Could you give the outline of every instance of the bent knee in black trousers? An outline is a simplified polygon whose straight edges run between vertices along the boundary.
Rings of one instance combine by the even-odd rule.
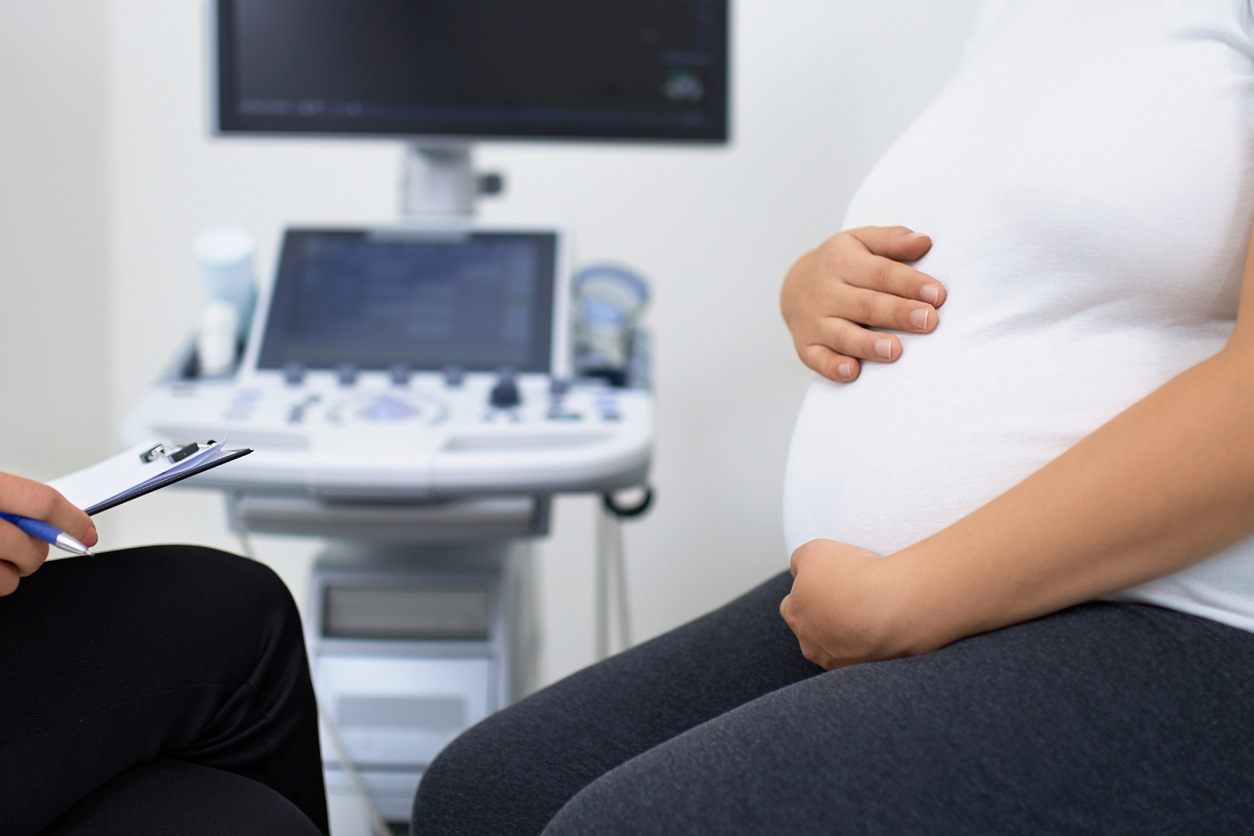
[[[6,834],[30,834],[52,826],[57,833],[144,833],[154,810],[178,809],[180,794],[186,797],[189,822],[180,833],[279,832],[273,828],[254,830],[249,805],[237,803],[207,819],[197,799],[240,780],[255,784],[254,807],[274,806],[304,827],[290,832],[326,833],[327,827],[314,704],[298,615],[284,584],[264,565],[210,549],[166,545],[49,562],[0,602],[0,665],[6,673],[0,691],[0,766],[6,776],[0,811]],[[262,820],[281,814],[259,811]]]
[[[1247,834],[1254,807],[1254,635],[1204,619],[1145,605],[1094,603],[969,639],[927,655],[823,672],[790,663],[800,657],[789,638],[777,614],[789,578],[782,575],[721,611],[636,650],[635,659],[600,663],[486,721],[448,749],[418,788],[414,834],[543,833],[547,836],[682,834],[1047,834]],[[795,678],[756,696],[745,683],[791,671]],[[722,702],[728,707],[703,720],[701,714]],[[721,677],[707,675],[722,657]]]

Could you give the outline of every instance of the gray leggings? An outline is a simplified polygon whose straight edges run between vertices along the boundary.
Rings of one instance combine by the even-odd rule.
[[[627,835],[662,834],[910,834],[1061,834],[1217,836],[1254,833],[1254,634],[1169,610],[1142,605],[1095,603],[966,640],[927,655],[824,672],[803,659],[777,608],[792,582],[786,572],[713,613],[563,680],[482,722],[455,741],[434,763],[419,786],[414,815],[414,836],[457,834]]]

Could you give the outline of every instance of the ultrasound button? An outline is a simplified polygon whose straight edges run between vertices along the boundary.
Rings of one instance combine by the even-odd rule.
[[[305,374],[305,367],[303,363],[294,361],[283,364],[283,375],[285,383],[289,385],[299,385],[303,382]]]
[[[384,396],[375,400],[363,408],[360,413],[362,417],[368,420],[382,422],[407,420],[415,416],[417,412],[411,405],[400,399]]]
[[[408,364],[400,363],[389,365],[389,377],[392,384],[398,386],[406,386],[410,383],[411,369]]]
[[[465,370],[463,366],[452,364],[445,367],[443,372],[445,385],[450,388],[457,388],[463,385],[465,377]]]

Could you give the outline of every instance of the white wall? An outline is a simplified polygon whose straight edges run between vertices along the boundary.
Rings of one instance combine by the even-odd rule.
[[[0,440],[0,470],[48,479],[105,453],[109,439],[105,301],[107,239],[103,222],[106,192],[105,137],[106,8],[91,0],[0,1]]]
[[[938,88],[957,61],[974,0],[740,0],[735,8],[735,141],[722,150],[557,146],[492,146],[480,152],[480,165],[508,175],[508,195],[484,207],[487,220],[557,220],[573,227],[577,262],[611,259],[634,265],[652,279],[659,429],[654,480],[659,495],[655,512],[626,531],[630,577],[638,635],[651,636],[707,610],[785,566],[779,504],[784,456],[795,410],[809,377],[794,358],[776,307],[777,284],[791,260],[835,230],[859,176]],[[63,57],[63,74],[76,75],[102,62],[94,56],[107,45],[107,72],[73,84],[39,76],[10,79],[6,53],[0,92],[9,97],[31,85],[57,96],[69,87],[77,109],[107,112],[106,156],[100,156],[99,133],[85,132],[87,182],[109,184],[94,243],[79,257],[83,266],[59,269],[67,294],[101,305],[97,276],[108,273],[107,313],[77,344],[92,362],[61,354],[49,355],[71,391],[99,391],[105,366],[113,426],[184,341],[201,301],[190,241],[205,226],[231,221],[250,229],[261,243],[260,269],[269,271],[281,227],[305,221],[367,222],[393,216],[400,150],[392,144],[214,140],[206,137],[204,22],[200,0],[108,0],[106,20],[75,18],[91,49]],[[558,503],[553,536],[541,547],[547,680],[592,660],[592,502],[569,498]],[[180,539],[234,547],[215,496],[167,492],[100,518],[102,536],[112,545]],[[34,185],[21,192],[0,189],[0,215],[10,240],[52,241],[60,220],[55,212],[26,213]],[[313,543],[263,538],[257,548],[301,594]],[[30,445],[55,444],[68,429],[98,434],[102,412],[72,416],[65,426],[3,416],[0,430],[18,426]],[[59,115],[44,146],[32,126],[21,126],[20,160],[55,171],[65,151]],[[93,7],[91,0],[0,0],[0,46],[8,54],[8,22],[38,5],[48,17]],[[48,328],[23,314],[5,314],[0,357],[11,360],[14,343],[47,341]],[[53,400],[35,379],[2,378],[5,401],[21,393],[46,405]],[[9,288],[22,270],[0,261],[5,290],[0,307],[15,304]],[[44,297],[18,296],[24,310],[39,309]],[[36,37],[60,45],[62,32],[39,31]],[[53,461],[42,446],[30,466]],[[4,172],[17,163],[5,144]]]

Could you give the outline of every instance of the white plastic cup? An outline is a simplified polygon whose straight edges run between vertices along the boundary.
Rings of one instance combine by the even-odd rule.
[[[246,337],[250,326],[257,295],[253,265],[254,245],[252,237],[244,230],[233,227],[215,227],[203,231],[196,239],[194,246],[195,257],[200,267],[204,283],[207,303],[224,302],[234,307],[236,315],[236,336],[241,339]]]
[[[575,294],[576,312],[575,329],[577,361],[582,368],[626,369],[629,361],[630,346],[637,319],[649,300],[648,285],[640,275],[629,269],[611,264],[595,264],[579,271],[572,280]]]
[[[232,371],[236,360],[238,325],[236,308],[232,303],[216,300],[209,303],[202,315],[196,332],[196,345],[201,377],[221,377]]]

